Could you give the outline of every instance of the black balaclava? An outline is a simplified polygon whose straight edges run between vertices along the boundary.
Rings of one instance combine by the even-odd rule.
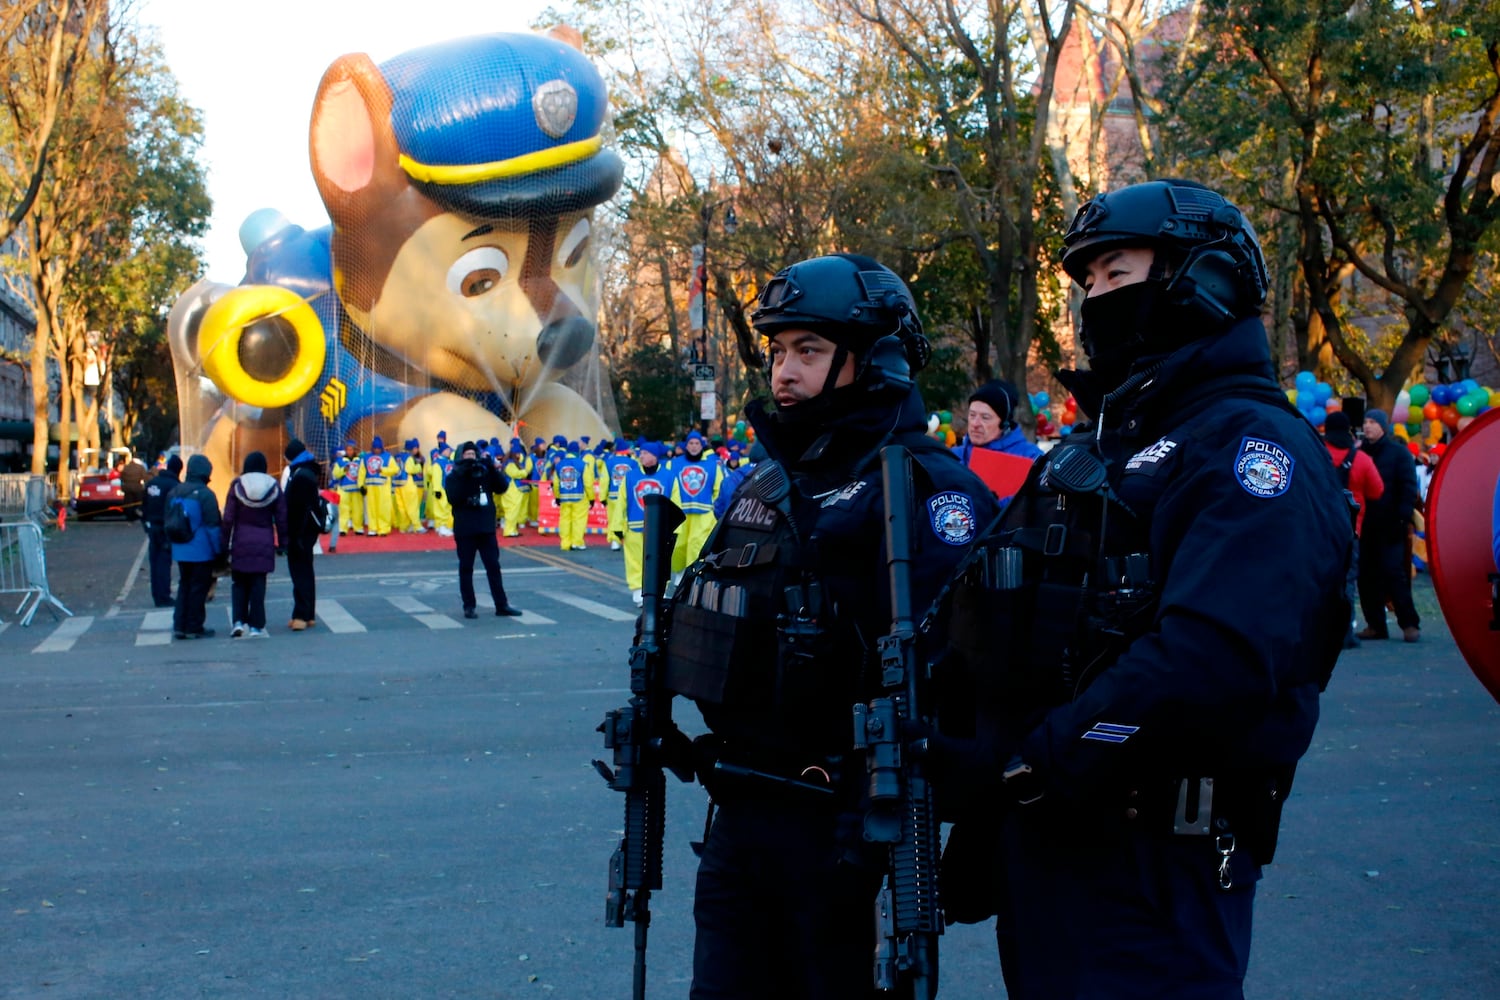
[[[1146,279],[1085,299],[1081,309],[1082,326],[1081,341],[1100,387],[1106,393],[1121,385],[1138,363],[1148,358],[1159,358],[1213,331],[1203,329],[1207,319],[1187,306],[1170,301],[1164,291],[1182,262],[1178,255],[1162,247],[1141,244],[1153,252],[1153,260]]]

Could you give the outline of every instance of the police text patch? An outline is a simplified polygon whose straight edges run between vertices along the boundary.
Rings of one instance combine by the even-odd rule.
[[[1251,495],[1262,498],[1273,498],[1285,494],[1290,487],[1295,461],[1285,449],[1271,441],[1248,436],[1242,439],[1241,447],[1235,462],[1235,473],[1238,483]]]
[[[975,516],[972,500],[964,494],[950,491],[936,494],[926,502],[933,531],[945,543],[956,546],[967,545],[973,540],[976,534]]]
[[[1127,460],[1125,467],[1126,472],[1138,470],[1145,466],[1154,466],[1166,459],[1179,444],[1167,438],[1163,438],[1137,453]]]

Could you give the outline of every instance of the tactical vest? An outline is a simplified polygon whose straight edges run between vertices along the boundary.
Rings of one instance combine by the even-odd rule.
[[[807,512],[808,524],[799,525],[795,489],[780,462],[760,462],[739,490],[704,550],[708,553],[688,568],[674,595],[666,653],[665,686],[696,701],[709,727],[735,745],[773,756],[826,751],[847,745],[853,687],[848,672],[849,656],[835,649],[831,602],[808,560],[809,546],[801,531],[810,530],[815,507]]]
[[[1067,438],[1033,466],[1025,484],[1006,509],[997,527],[978,543],[950,586],[950,639],[980,697],[1023,718],[1070,700],[1151,624],[1157,598],[1148,548],[1148,522],[1127,506],[1109,486],[1104,463],[1091,437],[1079,435]]]

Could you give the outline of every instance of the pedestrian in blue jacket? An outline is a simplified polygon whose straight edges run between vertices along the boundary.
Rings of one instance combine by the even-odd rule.
[[[177,639],[194,639],[213,635],[215,630],[204,627],[207,597],[213,578],[213,563],[223,550],[221,539],[221,515],[218,500],[208,487],[213,465],[205,455],[197,454],[188,458],[185,481],[174,489],[168,505],[180,504],[192,528],[192,538],[186,542],[172,542],[172,555],[179,567],[179,583],[173,623],[173,637]]]

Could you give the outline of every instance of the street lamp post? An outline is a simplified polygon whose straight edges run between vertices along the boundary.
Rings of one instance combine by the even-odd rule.
[[[738,222],[732,199],[712,201],[706,198],[700,211],[701,239],[693,254],[698,290],[698,308],[696,315],[690,316],[690,327],[697,332],[691,352],[695,381],[699,370],[696,365],[711,365],[709,349],[711,323],[710,300],[710,245],[712,222],[717,209],[722,205],[725,209],[722,225],[726,234],[732,236],[737,230]],[[716,391],[700,392],[700,416],[701,431],[706,437],[711,419],[708,415],[707,398],[717,396]],[[710,182],[709,193],[713,189]]]

